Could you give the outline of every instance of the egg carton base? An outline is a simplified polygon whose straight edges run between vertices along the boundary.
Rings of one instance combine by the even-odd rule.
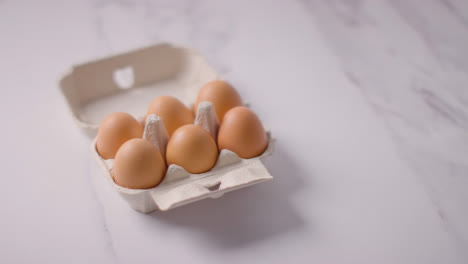
[[[218,198],[228,192],[273,179],[261,160],[272,154],[274,148],[275,140],[271,138],[267,149],[261,156],[250,159],[240,159],[234,163],[216,168],[212,171],[200,174],[190,174],[186,177],[174,180],[165,179],[161,184],[153,188],[147,189],[130,189],[117,185],[113,179],[112,174],[112,170],[113,160],[104,160],[99,154],[96,149],[96,142],[94,141],[92,145],[92,150],[97,160],[104,175],[113,187],[133,209],[143,213],[149,213],[156,210],[165,211],[207,198]]]

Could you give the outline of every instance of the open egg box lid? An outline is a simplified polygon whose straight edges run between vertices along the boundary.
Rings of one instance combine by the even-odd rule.
[[[76,66],[60,80],[60,88],[69,106],[73,117],[79,126],[89,137],[94,137],[102,120],[108,115],[114,112],[126,112],[141,120],[153,100],[160,95],[168,95],[175,96],[187,106],[192,107],[199,90],[209,81],[220,79],[219,75],[198,52],[190,49],[169,44],[155,45]],[[92,150],[105,176],[113,187],[135,210],[146,213],[156,210],[166,210],[206,198],[217,198],[227,192],[272,179],[262,162],[263,158],[273,153],[273,142],[268,131],[269,145],[267,149],[261,156],[249,159],[241,159],[234,153],[228,150],[222,150],[214,169],[206,173],[198,174],[187,173],[183,168],[169,168],[165,178],[160,185],[150,189],[138,190],[129,189],[116,185],[111,175],[113,160],[103,160],[97,152],[94,139],[92,146]]]
[[[152,46],[76,66],[60,80],[60,86],[72,113],[73,117],[81,128],[91,137],[96,135],[99,125],[106,116],[114,112],[126,112],[136,117],[146,113],[148,107],[155,98],[160,95],[171,95],[176,97],[190,108],[200,88],[209,81],[221,78],[218,74],[199,53],[193,50],[168,44],[158,44]]]

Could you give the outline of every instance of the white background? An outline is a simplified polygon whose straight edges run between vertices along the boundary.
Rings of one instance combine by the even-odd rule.
[[[0,121],[0,160],[1,174],[0,263],[389,263],[466,263],[468,259],[468,209],[467,205],[468,109],[468,5],[461,0],[399,1],[177,1],[23,1],[2,0],[0,4]],[[129,208],[102,176],[89,150],[90,141],[74,124],[56,81],[74,64],[163,41],[195,47],[233,84],[271,130],[278,143],[276,151],[266,165],[275,180],[231,193],[219,199],[209,199],[164,213],[141,214]]]

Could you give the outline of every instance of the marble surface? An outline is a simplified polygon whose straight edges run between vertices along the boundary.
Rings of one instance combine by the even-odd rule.
[[[0,224],[0,263],[294,263],[468,263],[468,257],[468,63],[468,2],[463,0],[391,1],[333,0],[271,1],[113,1],[105,0],[69,1],[24,1],[0,0],[0,75],[2,80],[0,101],[2,189],[0,198],[3,202]],[[74,64],[163,41],[195,47],[232,83],[271,129],[278,142],[277,150],[266,165],[275,181],[240,190],[218,199],[209,199],[165,213],[141,214],[130,209],[105,181],[90,153],[90,140],[76,128],[57,86],[59,77]]]

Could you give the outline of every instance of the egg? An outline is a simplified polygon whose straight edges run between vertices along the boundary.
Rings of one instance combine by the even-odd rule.
[[[135,138],[128,141],[120,147],[116,155],[112,172],[115,183],[123,187],[133,189],[148,189],[156,186],[163,180],[166,170],[166,165],[162,156],[157,147],[147,140],[139,138]]]
[[[268,139],[264,129],[260,120],[254,112],[244,106],[241,106],[230,109],[225,115],[223,121],[220,126],[218,134],[218,147],[220,151],[223,149],[227,149],[232,151],[242,158],[249,159],[261,155],[266,149],[268,145]]]
[[[224,81],[220,80],[216,80],[208,83],[200,90],[197,100],[194,107],[195,113],[198,111],[198,106],[201,102],[206,101],[212,102],[215,108],[218,119],[221,123],[226,112],[230,109],[236,106],[241,106],[242,102],[241,98],[237,91],[228,83]]]
[[[147,116],[151,114],[155,114],[162,118],[164,124],[169,136],[178,128],[184,125],[194,123],[194,116],[192,111],[188,108],[180,101],[176,98],[171,96],[159,96],[152,102],[147,112]]]
[[[111,114],[104,119],[99,128],[97,136],[96,147],[98,152],[102,158],[107,159],[113,159],[119,147],[127,141],[134,138],[142,137],[143,132],[143,128],[139,122],[132,116],[127,113],[117,112]]]
[[[211,135],[202,127],[190,124],[191,125],[186,125],[179,128],[174,132],[168,143],[166,151],[166,159],[168,165],[175,164],[180,166],[190,173],[196,174],[205,172],[211,170],[216,163],[218,155],[218,150],[215,142]]]

